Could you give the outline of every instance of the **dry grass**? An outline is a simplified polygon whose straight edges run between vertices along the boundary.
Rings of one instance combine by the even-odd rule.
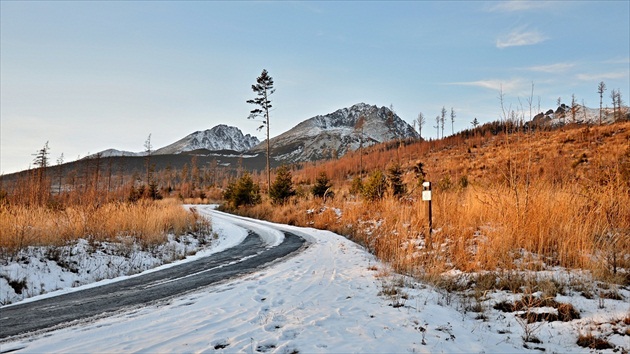
[[[580,346],[586,348],[595,349],[597,350],[612,349],[613,345],[608,342],[605,338],[596,337],[591,332],[586,334],[580,334],[578,338],[576,343]]]
[[[323,169],[332,177],[336,198],[323,204],[322,200],[302,197],[283,207],[273,207],[267,202],[241,212],[251,216],[291,224],[326,229],[345,235],[362,244],[399,271],[417,275],[430,276],[454,269],[466,272],[489,270],[541,270],[556,266],[589,270],[601,279],[627,283],[630,263],[630,123],[620,123],[609,126],[593,127],[576,127],[561,131],[491,136],[418,143],[391,150],[375,147],[364,159],[364,167],[385,169],[387,162],[400,158],[406,169],[405,180],[410,191],[406,199],[389,198],[369,203],[348,193],[357,156],[351,155],[345,158],[294,172],[295,180],[306,188]],[[419,160],[423,163],[428,179],[434,182],[433,202],[434,232],[428,235],[427,203],[421,202],[413,167]]]
[[[25,247],[40,245],[62,245],[80,238],[86,238],[97,241],[114,240],[121,236],[132,237],[142,244],[151,245],[165,242],[167,233],[182,234],[189,232],[196,232],[199,228],[207,226],[204,220],[196,213],[187,211],[177,202],[173,200],[151,201],[146,200],[136,203],[123,203],[113,202],[98,206],[90,205],[75,205],[60,209],[52,209],[46,206],[0,205],[0,231],[2,235],[0,242],[0,250],[6,255],[10,255]]]

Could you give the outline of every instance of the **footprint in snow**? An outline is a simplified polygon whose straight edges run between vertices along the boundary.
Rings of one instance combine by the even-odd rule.
[[[275,342],[271,341],[261,342],[256,348],[256,351],[263,353],[265,353],[271,351],[277,347],[277,345]]]
[[[299,330],[291,329],[292,330],[287,330],[283,331],[281,336],[280,339],[283,340],[291,340],[296,339],[301,332]]]
[[[273,323],[264,326],[264,330],[268,332],[274,332],[282,328],[283,326],[283,324],[279,322],[271,322]]]
[[[224,338],[218,340],[216,340],[211,343],[211,346],[216,350],[224,349],[228,347],[230,344],[228,339]]]

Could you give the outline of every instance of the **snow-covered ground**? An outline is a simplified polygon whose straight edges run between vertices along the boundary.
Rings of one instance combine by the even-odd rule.
[[[589,300],[575,293],[555,300],[574,304],[582,318],[567,322],[545,322],[528,325],[517,319],[516,313],[505,313],[493,309],[494,304],[504,300],[513,300],[514,296],[506,293],[489,294],[479,305],[483,313],[462,310],[469,300],[410,280],[390,272],[387,267],[359,246],[331,232],[273,224],[228,216],[200,206],[200,211],[213,216],[213,228],[220,238],[212,244],[219,249],[239,241],[245,234],[243,227],[251,227],[263,234],[268,243],[280,242],[281,237],[276,229],[287,230],[302,236],[312,243],[306,250],[259,272],[203,289],[158,305],[149,306],[42,334],[0,342],[0,351],[81,353],[86,352],[178,352],[315,353],[377,352],[384,353],[425,352],[505,353],[516,352],[593,352],[576,344],[578,334],[604,336],[614,347],[603,352],[628,352],[630,348],[628,325],[622,321],[630,316],[630,306],[626,300]],[[535,344],[528,343],[529,349],[525,348],[522,336],[528,331],[543,342]],[[626,299],[630,298],[628,289],[618,289],[618,293]]]

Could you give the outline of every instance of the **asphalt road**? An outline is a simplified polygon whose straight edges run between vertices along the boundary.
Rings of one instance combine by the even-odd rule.
[[[30,332],[42,330],[74,321],[82,320],[139,306],[144,306],[241,275],[251,273],[270,263],[300,249],[305,243],[304,239],[288,232],[284,232],[285,238],[281,244],[268,249],[260,236],[253,231],[249,231],[248,235],[240,245],[195,261],[186,263],[159,271],[102,286],[70,293],[33,302],[10,306],[0,309],[0,339]]]

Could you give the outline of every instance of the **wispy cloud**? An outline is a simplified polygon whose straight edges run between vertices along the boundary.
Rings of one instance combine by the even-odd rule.
[[[592,80],[598,81],[608,79],[610,80],[617,79],[627,78],[630,73],[627,71],[618,71],[614,72],[610,72],[597,74],[580,74],[576,75],[576,79],[584,81],[594,81]]]
[[[464,82],[459,82],[449,83],[449,85],[468,86],[480,87],[497,91],[510,92],[521,91],[525,86],[525,81],[520,79],[504,80],[491,79],[489,80],[483,80]]]
[[[576,65],[573,63],[555,63],[555,64],[535,66],[533,66],[525,68],[527,70],[537,72],[552,73],[556,73],[565,72],[570,69],[574,67]]]
[[[630,64],[630,57],[627,57],[623,58],[616,58],[607,60],[602,63],[609,64]]]
[[[546,8],[550,6],[552,2],[538,1],[512,0],[510,1],[505,1],[497,3],[488,9],[492,12],[516,12],[527,11],[537,9]]]
[[[503,48],[516,46],[520,46],[533,45],[544,41],[548,39],[545,35],[538,31],[537,30],[527,31],[523,28],[515,30],[504,36],[496,40],[496,44],[497,48]]]

